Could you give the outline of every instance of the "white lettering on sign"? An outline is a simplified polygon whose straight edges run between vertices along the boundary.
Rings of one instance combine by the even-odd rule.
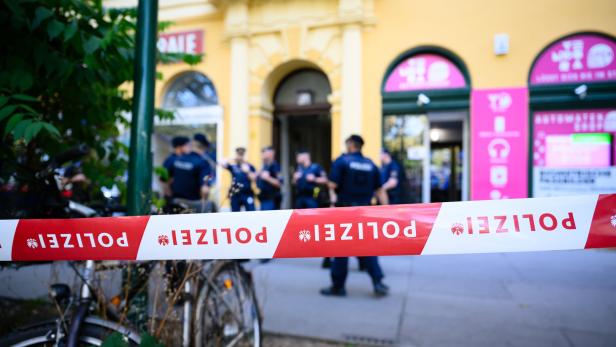
[[[198,54],[203,53],[203,30],[194,30],[196,31],[191,31],[161,34],[158,39],[157,46],[160,52],[165,53],[175,53]]]
[[[128,241],[126,232],[122,232],[121,236],[115,237],[109,233],[105,232],[95,233],[86,233],[45,233],[47,234],[40,233],[37,235],[38,241],[33,238],[28,239],[27,242],[28,247],[35,248],[40,247],[44,249],[48,248],[55,249],[86,248],[98,248],[96,247],[110,248],[114,246],[123,247],[128,247]]]
[[[466,233],[470,235],[475,234],[508,233],[506,232],[530,232],[543,231],[548,232],[558,230],[562,231],[571,230],[576,230],[576,224],[573,213],[569,211],[565,217],[558,217],[551,213],[531,214],[533,213],[508,215],[466,217],[466,231],[463,223],[454,223],[451,228],[451,232],[455,235]]]
[[[372,240],[376,240],[382,237],[389,239],[394,239],[399,237],[412,238],[416,238],[416,223],[413,219],[408,225],[401,225],[395,221],[386,221],[379,228],[379,223],[375,222],[366,222],[348,223],[332,224],[314,225],[312,228],[315,242],[326,241],[332,241]],[[310,231],[303,228],[300,232],[300,240],[306,242],[311,240]]]
[[[267,229],[264,225],[260,231],[256,230],[251,230],[246,227],[242,227],[235,229],[230,228],[188,229],[171,230],[170,237],[166,234],[160,234],[157,239],[160,246],[165,246],[170,245],[175,246],[179,246],[230,244],[247,244],[252,241],[258,243],[267,243]]]

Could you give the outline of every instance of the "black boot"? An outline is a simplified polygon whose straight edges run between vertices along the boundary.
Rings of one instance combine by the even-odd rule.
[[[377,297],[383,297],[388,295],[389,291],[389,287],[379,281],[374,284],[374,295]]]
[[[346,296],[346,290],[343,288],[339,288],[332,286],[331,287],[327,287],[320,290],[320,294],[324,295],[325,296],[333,296],[342,297]]]

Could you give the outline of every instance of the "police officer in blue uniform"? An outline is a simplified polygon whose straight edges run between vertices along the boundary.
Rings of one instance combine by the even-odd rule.
[[[273,147],[269,146],[262,149],[262,155],[263,165],[257,176],[257,186],[259,189],[260,210],[275,210],[280,209],[281,199],[282,198],[281,191],[282,181],[280,165],[275,160],[275,151]]]
[[[216,163],[216,154],[215,150],[212,146],[206,135],[202,133],[198,133],[193,136],[193,138],[195,145],[193,149],[194,152],[200,155],[203,159],[207,161],[212,168],[212,176],[209,184],[214,184],[216,180],[216,169],[215,171]]]
[[[206,197],[209,193],[209,185],[212,169],[206,161],[194,152],[182,155],[175,159],[169,172],[171,180],[171,190],[174,201],[184,203],[200,212],[201,201],[202,197]]]
[[[327,182],[327,176],[323,168],[318,163],[312,163],[310,153],[306,150],[301,150],[297,152],[296,159],[297,167],[293,177],[293,182],[296,189],[295,204],[295,208],[301,209],[304,208],[318,208],[318,202],[316,198],[316,191],[320,185],[325,185]]]
[[[182,136],[173,137],[171,143],[173,148],[173,152],[165,159],[162,165],[167,171],[170,176],[174,164],[176,160],[183,155],[190,152],[190,141],[188,137]],[[171,200],[173,195],[171,190],[169,178],[160,177],[160,180],[163,187],[164,193],[165,198],[169,201]]]
[[[165,159],[163,163],[163,167],[164,167],[169,171],[173,165],[174,161],[181,156],[190,152],[190,141],[188,137],[182,136],[173,137],[171,143],[173,148],[173,152]]]
[[[370,159],[363,156],[361,152],[364,142],[360,135],[351,135],[345,142],[347,153],[340,156],[333,162],[329,178],[330,196],[331,202],[337,206],[365,206],[371,204],[372,198],[375,194],[381,204],[387,204],[388,200],[385,192],[382,188],[380,173],[378,168]],[[348,272],[348,258],[336,257],[331,266],[332,286],[322,289],[321,294],[329,296],[346,296],[345,283]],[[389,288],[382,281],[384,275],[378,263],[377,257],[359,257],[372,281],[375,296],[387,296]]]
[[[236,157],[233,161],[221,163],[221,166],[229,171],[232,176],[232,182],[229,194],[232,212],[240,211],[242,206],[243,206],[246,211],[255,211],[254,197],[254,193],[252,189],[252,182],[254,182],[256,178],[256,169],[244,159],[246,150],[242,146],[235,149]]]
[[[382,189],[386,191],[388,196],[389,204],[396,204],[400,203],[401,193],[401,184],[400,180],[402,177],[401,173],[401,169],[397,162],[393,160],[390,153],[384,148],[381,153],[381,158],[382,166],[380,170],[381,174],[381,179],[383,183]]]

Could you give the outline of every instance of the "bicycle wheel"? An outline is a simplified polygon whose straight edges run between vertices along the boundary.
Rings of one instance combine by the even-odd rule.
[[[0,346],[23,347],[31,346],[44,347],[50,347],[55,346],[57,330],[55,322],[42,323],[42,324],[24,328],[8,335],[0,338]],[[102,346],[103,342],[113,333],[118,333],[118,331],[105,326],[84,321],[79,339],[79,346]],[[123,334],[124,341],[130,346],[138,346],[140,342],[137,337],[127,334]],[[63,336],[60,341],[60,345],[65,345],[67,337]]]
[[[198,297],[195,321],[195,347],[217,347],[228,346],[261,347],[261,318],[250,275],[237,263],[232,261],[221,261],[214,265]]]

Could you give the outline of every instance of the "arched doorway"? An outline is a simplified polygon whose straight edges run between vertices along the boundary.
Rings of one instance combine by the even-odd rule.
[[[273,97],[274,111],[273,142],[275,148],[279,149],[278,154],[285,185],[283,203],[283,208],[289,208],[293,206],[293,196],[290,182],[295,165],[295,154],[299,149],[307,150],[311,153],[313,162],[321,164],[328,171],[331,159],[331,117],[330,112],[331,106],[328,101],[331,89],[327,76],[319,70],[311,68],[307,68],[294,71],[283,78],[277,87]]]
[[[420,47],[406,52],[397,57],[390,65],[384,77],[381,90],[383,102],[383,145],[404,168],[407,180],[403,183],[405,203],[455,201],[468,199],[468,186],[469,112],[470,80],[464,63],[453,53],[438,47]]]
[[[196,71],[187,71],[180,74],[170,81],[162,97],[161,108],[174,112],[174,119],[155,119],[153,139],[154,162],[157,167],[171,152],[171,139],[175,136],[185,136],[192,138],[194,134],[199,133],[205,134],[210,144],[209,155],[213,161],[222,155],[221,148],[223,129],[223,111],[219,103],[217,91],[212,81],[203,73]],[[221,176],[217,167],[217,177]]]
[[[616,38],[596,32],[579,32],[562,37],[549,44],[540,52],[534,61],[529,74],[530,107],[529,178],[529,195],[535,197],[616,192]]]

